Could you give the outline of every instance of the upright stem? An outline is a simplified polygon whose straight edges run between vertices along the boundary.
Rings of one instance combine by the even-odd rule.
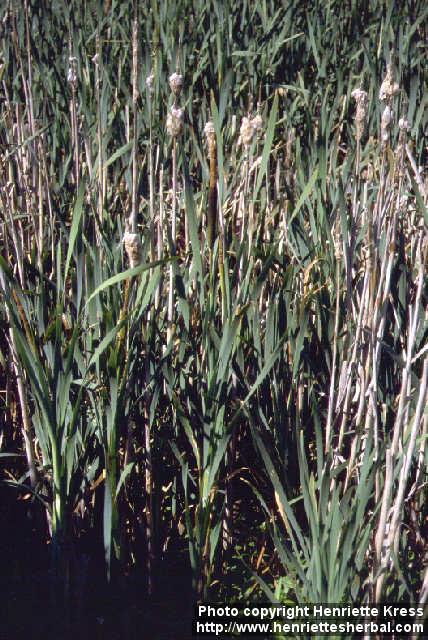
[[[153,510],[153,485],[152,462],[151,437],[150,418],[147,400],[144,407],[145,422],[145,481],[146,503],[146,529],[147,551],[147,589],[150,596],[153,591],[153,575],[154,553]]]
[[[132,160],[132,207],[130,219],[130,230],[133,234],[137,232],[137,153],[138,116],[137,108],[138,94],[138,20],[136,15],[133,23],[132,44],[133,58],[132,75],[133,97],[133,137]]]
[[[209,140],[209,191],[208,200],[207,223],[207,241],[211,256],[212,254],[215,238],[217,223],[217,148],[214,134]]]
[[[26,392],[24,384],[23,372],[16,354],[16,345],[12,329],[9,332],[12,349],[13,363],[13,368],[15,372],[19,400],[21,412],[22,426],[22,433],[24,441],[31,488],[35,489],[38,480],[38,476],[35,459],[35,451],[32,433],[29,410]]]
[[[160,167],[159,176],[159,212],[157,220],[157,259],[160,260],[163,258],[163,236],[164,214],[163,187],[163,169],[164,168]],[[158,309],[160,304],[161,299],[162,283],[162,278],[156,289],[155,296],[155,309]]]
[[[336,377],[337,343],[339,328],[340,302],[340,259],[338,255],[336,257],[336,299],[335,320],[333,342],[333,353],[331,367],[331,375],[329,395],[328,414],[327,419],[325,443],[325,452],[327,453],[330,447],[334,398],[334,393]],[[339,436],[338,450],[340,450],[342,442]]]
[[[150,225],[150,259],[152,263],[155,259],[155,236],[154,232],[155,226],[155,174],[154,169],[153,146],[152,115],[152,106],[150,92],[148,92],[149,127],[149,203]]]
[[[100,37],[98,32],[96,40],[95,73],[96,90],[97,112],[97,127],[98,149],[98,184],[99,192],[98,207],[99,225],[102,225],[104,201],[104,168],[103,155],[102,134],[101,111],[101,90],[100,85],[101,81],[100,74],[101,54]],[[98,242],[100,242],[100,229],[97,225]]]
[[[176,256],[176,210],[177,188],[177,164],[176,160],[177,152],[177,148],[176,137],[173,138],[172,161],[172,202],[171,225],[172,256]],[[172,336],[172,332],[174,303],[174,275],[173,266],[171,263],[169,273],[169,287],[168,310],[168,319],[167,342],[168,344]]]

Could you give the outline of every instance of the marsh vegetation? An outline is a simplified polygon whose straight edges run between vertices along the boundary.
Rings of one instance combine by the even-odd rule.
[[[0,201],[0,462],[3,519],[2,596],[11,628],[42,635],[54,623],[70,628],[136,637],[151,616],[154,637],[185,637],[193,600],[269,600],[288,603],[425,602],[428,596],[427,546],[427,252],[426,107],[427,7],[419,0],[342,2],[176,0],[172,2],[4,0],[1,4]],[[183,632],[166,626],[168,617],[183,621]]]

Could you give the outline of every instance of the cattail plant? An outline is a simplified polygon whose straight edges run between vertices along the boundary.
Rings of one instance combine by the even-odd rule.
[[[97,108],[97,131],[98,153],[98,223],[96,227],[97,233],[98,243],[100,243],[100,226],[102,226],[105,195],[104,166],[103,141],[103,137],[101,113],[101,90],[102,76],[101,72],[102,66],[102,51],[99,31],[96,37],[96,53],[92,59],[95,69],[95,88]]]
[[[20,11],[10,2],[0,3],[0,472],[7,511],[29,514],[34,536],[52,557],[41,584],[51,580],[57,618],[76,620],[75,634],[85,635],[83,619],[91,626],[90,594],[119,594],[120,604],[111,615],[105,601],[95,616],[112,620],[111,632],[126,637],[130,630],[113,629],[119,610],[132,626],[133,610],[144,615],[152,600],[141,596],[141,584],[160,606],[174,565],[174,595],[187,601],[271,598],[275,603],[428,601],[425,529],[426,507],[427,370],[426,347],[427,184],[424,168],[425,131],[423,46],[426,34],[421,1],[386,7],[378,0],[363,5],[358,21],[346,5],[342,8],[340,33],[334,11],[306,3],[264,3],[248,21],[248,4],[213,2],[209,17],[202,3],[133,2],[73,3],[71,9],[52,2],[44,16],[25,0]],[[27,548],[21,554],[17,535],[7,588],[25,598],[19,575],[31,576],[32,543],[23,526]],[[398,50],[388,61],[384,79],[375,77],[376,63],[395,37]],[[28,623],[38,628],[35,606]]]
[[[167,117],[166,126],[167,131],[172,140],[172,200],[171,223],[171,239],[172,243],[171,248],[172,255],[176,256],[177,226],[177,199],[178,195],[177,172],[177,141],[181,136],[183,132],[184,120],[184,112],[178,105],[179,98],[183,87],[183,79],[181,75],[177,73],[173,73],[169,79],[169,83],[173,96],[173,104]],[[172,336],[172,328],[174,312],[174,268],[172,264],[170,267],[169,288],[168,313],[168,327],[167,342],[168,344]]]
[[[215,239],[217,216],[217,158],[215,132],[213,121],[208,121],[205,126],[204,131],[207,140],[209,160],[209,191],[208,200],[207,223],[207,241],[209,249],[212,252]]]
[[[80,168],[79,137],[77,113],[77,87],[78,83],[77,74],[77,58],[74,56],[69,56],[69,66],[67,74],[67,80],[71,88],[71,94],[70,109],[72,128],[72,141],[74,156],[74,164],[76,188],[79,189],[80,173]]]

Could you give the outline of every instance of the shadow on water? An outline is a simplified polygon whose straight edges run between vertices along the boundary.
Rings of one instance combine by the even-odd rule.
[[[190,640],[192,636],[191,626],[194,607],[188,558],[184,549],[173,549],[160,561],[156,569],[157,582],[154,593],[150,598],[147,594],[143,571],[117,581],[115,587],[107,586],[103,578],[102,558],[84,554],[77,564],[85,567],[85,576],[75,576],[69,599],[62,610],[57,606],[52,606],[52,575],[49,570],[49,548],[43,545],[24,505],[6,499],[0,502],[0,640],[19,640],[23,638],[34,640],[102,640]],[[5,497],[0,489],[0,498]]]
[[[31,572],[22,571],[20,577],[16,574],[9,579],[3,575],[0,584],[2,604],[2,617],[0,631],[0,640],[6,640],[59,638],[66,640],[98,640],[140,640],[144,638],[164,640],[190,639],[193,610],[193,600],[187,568],[177,565],[173,559],[166,558],[160,568],[162,576],[155,593],[150,597],[146,594],[145,585],[135,578],[125,578],[119,587],[114,588],[88,582],[83,593],[78,595],[83,607],[73,596],[66,611],[50,605],[49,585],[51,577],[47,571]]]

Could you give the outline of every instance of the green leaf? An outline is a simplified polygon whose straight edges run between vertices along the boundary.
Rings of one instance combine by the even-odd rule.
[[[115,152],[112,155],[103,165],[104,169],[111,165],[112,164],[119,158],[126,153],[131,150],[133,145],[133,141],[130,141],[121,147]],[[97,168],[97,174],[98,172],[98,166]]]
[[[160,265],[165,264],[171,260],[178,258],[172,258],[167,258],[150,263],[138,265],[137,267],[131,268],[124,271],[109,278],[96,288],[86,301],[86,307],[102,291],[125,280],[135,277],[148,270],[156,267]]]
[[[313,189],[317,179],[319,170],[317,167],[312,174],[307,183],[301,195],[298,200],[294,209],[288,221],[288,225],[290,225],[304,204],[306,200],[309,196]]]
[[[264,180],[272,147],[277,117],[278,105],[278,94],[276,91],[275,95],[266,130],[264,147],[262,154],[262,158],[254,193],[254,200],[258,194],[263,181]]]
[[[65,266],[63,283],[64,281],[64,288],[63,293],[65,297],[66,290],[66,282],[70,263],[78,233],[83,210],[83,202],[86,184],[83,180],[81,184],[80,184],[75,206],[74,207],[72,221],[68,243],[68,247]]]
[[[124,483],[131,472],[135,464],[134,462],[129,462],[124,468],[121,473],[116,489],[116,498],[117,498],[120,492],[120,490],[123,484]]]

